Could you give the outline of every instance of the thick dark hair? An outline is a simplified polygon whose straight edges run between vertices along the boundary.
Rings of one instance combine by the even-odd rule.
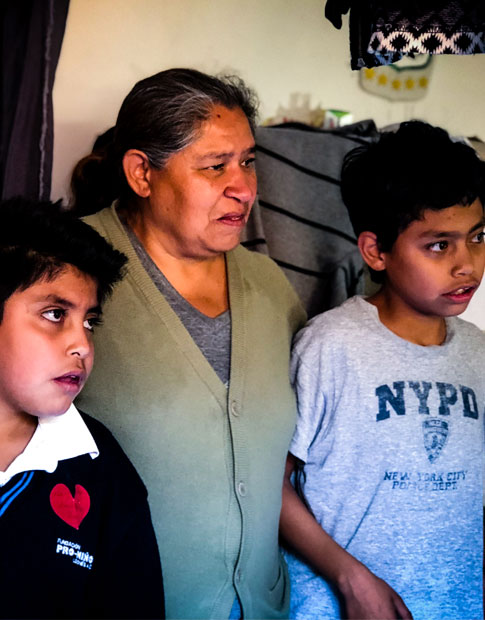
[[[127,260],[126,256],[115,249],[91,227],[63,209],[60,203],[36,202],[21,198],[13,198],[0,203],[0,321],[2,320],[5,302],[14,292],[25,290],[40,280],[52,280],[69,265],[76,267],[79,271],[92,277],[97,285],[98,302],[101,304],[110,293],[114,284],[123,277],[123,267]]]
[[[138,82],[126,97],[121,106],[115,127],[101,137],[112,131],[112,140],[94,147],[92,154],[82,159],[75,167],[71,181],[74,211],[81,215],[97,212],[125,193],[128,189],[122,170],[122,158],[129,149],[138,149],[146,154],[150,163],[154,168],[163,169],[168,159],[197,140],[201,124],[209,118],[214,105],[221,105],[230,109],[240,108],[246,116],[253,133],[255,125],[257,110],[257,98],[238,76],[214,77],[192,69],[168,69]]]
[[[383,133],[377,142],[354,149],[345,156],[341,176],[341,188],[343,200],[347,208],[356,236],[365,230],[376,233],[381,251],[389,251],[399,235],[414,221],[421,218],[425,209],[440,210],[456,205],[468,206],[478,198],[485,204],[485,164],[476,154],[473,148],[461,142],[453,142],[445,130],[420,121],[409,121],[401,124],[397,132]],[[370,270],[372,279],[380,283],[384,277],[383,273]]]

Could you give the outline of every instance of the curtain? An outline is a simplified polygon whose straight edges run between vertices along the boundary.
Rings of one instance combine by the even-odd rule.
[[[2,2],[0,10],[1,20],[1,88],[0,111],[0,192],[3,199],[18,195],[33,199],[48,200],[50,196],[53,147],[53,117],[52,90],[63,37],[69,4],[69,0],[11,0]]]

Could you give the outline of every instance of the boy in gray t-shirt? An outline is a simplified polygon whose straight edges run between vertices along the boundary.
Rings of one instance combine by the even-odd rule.
[[[446,131],[415,121],[403,124],[395,134],[383,134],[377,143],[357,148],[346,157],[342,173],[342,193],[358,238],[358,245],[374,279],[383,285],[371,298],[354,297],[339,307],[314,318],[296,337],[291,370],[300,412],[287,463],[280,532],[292,551],[287,556],[292,585],[291,618],[411,618],[427,620],[483,618],[483,517],[482,496],[485,384],[485,337],[476,327],[455,317],[464,311],[482,279],[485,263],[484,231],[485,165],[468,145],[451,141]]]

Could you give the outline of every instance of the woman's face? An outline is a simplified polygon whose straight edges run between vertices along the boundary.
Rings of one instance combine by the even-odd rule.
[[[196,258],[209,258],[234,248],[239,242],[241,231],[246,223],[256,195],[256,177],[254,165],[255,142],[247,119],[241,108],[231,109],[221,106],[214,106],[212,115],[202,126],[199,138],[184,150],[170,157],[163,171],[149,168],[150,192],[143,216],[145,227],[155,227],[155,234],[166,250],[175,257]]]

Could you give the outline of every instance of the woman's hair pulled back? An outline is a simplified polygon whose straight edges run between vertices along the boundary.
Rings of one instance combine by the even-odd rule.
[[[162,169],[170,157],[184,149],[197,139],[201,124],[209,118],[214,105],[221,105],[230,109],[240,108],[245,114],[254,133],[257,109],[257,99],[253,91],[246,86],[241,78],[234,76],[214,77],[195,70],[182,68],[163,71],[136,83],[123,102],[112,135],[112,140],[109,145],[103,144],[102,149],[93,148],[93,153],[80,161],[74,169],[71,184],[74,202],[73,208],[80,216],[96,212],[107,206],[115,199],[131,191],[125,181],[122,166],[123,155],[130,149],[136,149],[145,153],[152,167]]]

